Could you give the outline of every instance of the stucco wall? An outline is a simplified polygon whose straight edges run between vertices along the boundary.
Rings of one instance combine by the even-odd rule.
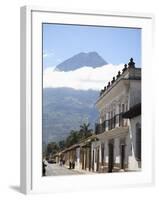
[[[127,138],[127,147],[128,159],[128,163],[129,169],[134,170],[139,169],[141,165],[141,163],[137,161],[135,157],[136,145],[136,124],[139,123],[141,124],[141,115],[136,117],[135,117],[131,119],[130,120],[129,132],[129,136]]]
[[[141,80],[131,80],[130,82],[129,97],[129,108],[136,104],[141,103]]]

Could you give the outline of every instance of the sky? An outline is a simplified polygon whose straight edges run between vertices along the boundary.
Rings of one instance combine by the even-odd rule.
[[[139,29],[104,27],[85,26],[67,25],[47,24],[43,24],[43,88],[48,88],[69,87],[78,90],[99,90],[103,88],[108,82],[112,80],[113,76],[117,75],[118,71],[123,69],[125,63],[128,63],[131,57],[133,57],[137,67],[141,67],[141,30]],[[66,71],[68,72],[60,71],[55,69],[56,65],[69,58],[81,52],[91,52],[93,51],[97,52],[108,64],[100,67],[94,68],[86,66],[72,71]]]
[[[89,26],[71,25],[49,24],[43,24],[43,65],[44,69],[49,67],[53,67],[57,65],[63,61],[81,52],[85,52],[96,51],[106,61],[111,64],[117,65],[123,63],[127,63],[131,57],[133,57],[137,67],[141,67],[141,29],[128,28],[106,27]]]

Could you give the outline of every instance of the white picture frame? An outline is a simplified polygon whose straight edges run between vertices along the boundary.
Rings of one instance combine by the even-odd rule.
[[[154,159],[153,155],[154,149],[153,145],[154,137],[153,123],[151,98],[152,94],[151,83],[152,80],[151,73],[152,68],[153,70],[152,61],[153,22],[153,16],[149,14],[111,12],[105,11],[73,10],[74,11],[62,9],[59,10],[55,9],[31,6],[25,6],[21,8],[21,184],[21,192],[26,194],[31,193],[63,192],[68,191],[75,191],[99,189],[103,189],[111,187],[123,187],[132,186],[151,185],[154,181]],[[143,165],[142,172],[138,173],[124,173],[105,174],[80,176],[41,177],[42,167],[42,158],[41,154],[42,150],[42,132],[41,128],[42,108],[41,94],[42,70],[42,38],[41,25],[43,22],[54,23],[77,24],[95,25],[142,28],[142,64],[143,68],[142,73],[142,109],[143,113],[142,118],[142,161]]]

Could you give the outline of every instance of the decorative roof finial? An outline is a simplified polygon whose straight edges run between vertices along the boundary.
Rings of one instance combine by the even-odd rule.
[[[110,86],[110,82],[108,82],[107,88],[111,87]]]
[[[122,70],[123,74],[125,72],[127,68],[127,64],[125,64],[123,69]]]
[[[118,73],[116,77],[117,77],[117,79],[120,77],[121,73],[119,70]]]
[[[129,68],[134,68],[135,66],[135,62],[133,62],[133,58],[131,58],[129,63],[128,64]]]
[[[111,81],[112,85],[115,81],[115,77],[112,78],[114,79]]]

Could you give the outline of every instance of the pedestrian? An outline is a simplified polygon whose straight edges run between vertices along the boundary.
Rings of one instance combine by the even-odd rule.
[[[48,165],[45,164],[45,160],[43,160],[42,165],[42,170],[43,176],[46,176],[46,166]]]
[[[72,164],[72,169],[75,169],[75,161],[73,161]]]
[[[69,161],[69,169],[73,168],[72,167],[72,163],[73,162]]]

